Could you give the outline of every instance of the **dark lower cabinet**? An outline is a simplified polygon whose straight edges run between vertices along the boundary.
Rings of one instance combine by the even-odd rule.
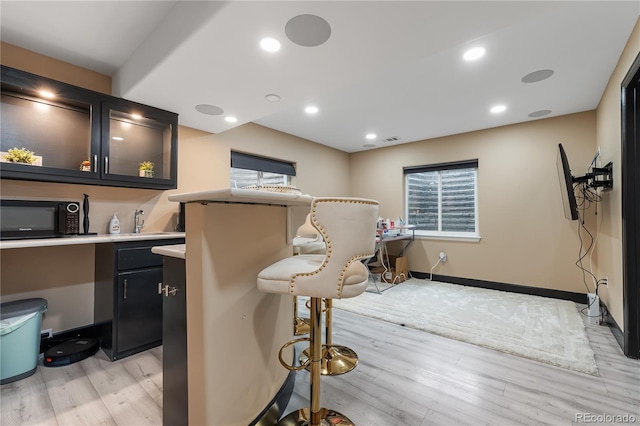
[[[163,425],[179,426],[188,424],[187,338],[186,301],[186,285],[185,260],[171,257],[164,257],[163,284],[164,288],[162,300],[163,318],[163,421]]]
[[[118,273],[118,300],[116,328],[118,353],[126,353],[142,346],[161,344],[163,328],[161,319],[163,314],[162,309],[162,300],[158,293],[158,283],[162,283],[162,267]]]
[[[163,337],[163,299],[158,291],[159,285],[163,280],[162,256],[152,253],[151,247],[162,245],[184,244],[184,239],[169,239],[114,243],[97,244],[95,250],[95,260],[94,323],[99,327],[101,348],[112,361],[161,345]]]

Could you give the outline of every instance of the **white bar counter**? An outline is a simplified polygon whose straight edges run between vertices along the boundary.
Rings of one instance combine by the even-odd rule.
[[[169,201],[183,202],[187,203],[196,202],[238,203],[270,205],[289,206],[310,206],[313,196],[305,194],[259,190],[254,190],[230,188],[223,188],[223,189],[199,192],[186,193],[182,194],[173,194],[168,197]]]
[[[313,197],[309,195],[226,188],[221,190],[171,195],[168,200],[186,202],[186,281],[189,424],[248,425],[267,408],[287,379],[289,372],[278,362],[278,352],[281,346],[293,337],[293,304],[291,296],[258,292],[256,281],[259,272],[276,261],[292,255],[292,246],[286,242],[290,207],[300,207],[308,211]],[[291,351],[284,356],[291,362],[293,355]]]
[[[156,246],[151,249],[152,253],[158,254],[164,256],[182,259],[186,259],[186,244],[179,244],[175,245]]]

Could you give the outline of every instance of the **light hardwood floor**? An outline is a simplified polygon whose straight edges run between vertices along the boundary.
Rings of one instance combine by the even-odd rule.
[[[587,324],[587,332],[596,357],[600,375],[592,376],[567,370],[335,309],[334,314],[334,343],[347,345],[357,351],[361,361],[356,369],[346,375],[322,378],[322,405],[342,412],[359,426],[424,425],[539,425],[577,425],[597,421],[597,416],[631,414],[636,420],[630,424],[640,424],[640,362],[626,358],[607,327]],[[162,414],[162,350],[158,348],[111,363],[101,354],[70,366],[54,368],[40,367],[32,377],[1,387],[1,422],[2,426],[30,424],[55,425],[160,425]],[[297,372],[294,394],[285,413],[308,404],[308,372]]]

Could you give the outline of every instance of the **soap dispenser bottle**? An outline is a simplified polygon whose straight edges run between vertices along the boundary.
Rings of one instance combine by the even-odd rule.
[[[120,232],[120,225],[119,220],[117,216],[117,213],[114,213],[114,214],[110,221],[109,228],[109,233],[112,234],[119,234]]]

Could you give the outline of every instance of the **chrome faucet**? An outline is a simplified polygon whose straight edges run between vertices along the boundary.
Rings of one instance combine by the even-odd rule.
[[[145,222],[141,218],[142,214],[143,216],[144,214],[143,210],[137,210],[136,208],[134,216],[134,233],[140,233],[141,228],[143,228]]]

